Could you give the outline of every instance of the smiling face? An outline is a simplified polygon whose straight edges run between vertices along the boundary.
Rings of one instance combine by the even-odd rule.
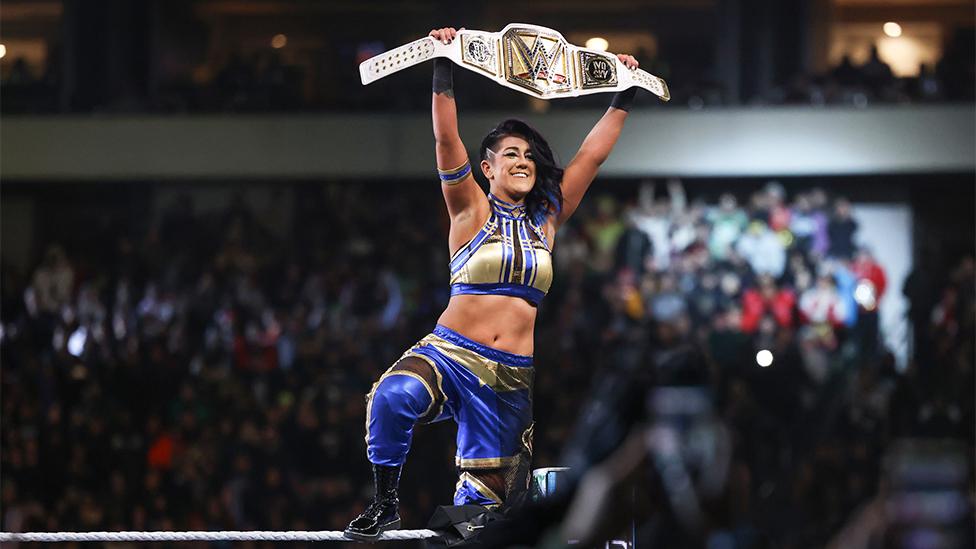
[[[536,173],[536,165],[528,142],[521,137],[509,135],[500,139],[492,149],[488,149],[487,158],[481,162],[482,171],[489,182],[491,193],[503,200],[516,203],[522,201],[535,185]]]

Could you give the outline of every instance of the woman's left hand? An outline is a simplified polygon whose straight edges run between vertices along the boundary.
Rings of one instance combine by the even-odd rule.
[[[631,70],[639,68],[639,63],[634,56],[627,54],[617,54],[617,58],[623,63]]]

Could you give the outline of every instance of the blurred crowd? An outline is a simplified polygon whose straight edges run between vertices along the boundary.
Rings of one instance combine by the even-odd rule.
[[[364,397],[371,384],[407,347],[428,332],[449,298],[445,217],[437,189],[336,184],[294,186],[292,207],[256,209],[239,197],[221,210],[199,211],[188,194],[175,199],[144,225],[117,225],[70,247],[44,241],[44,255],[29,274],[3,269],[0,401],[2,531],[209,529],[342,529],[371,492],[363,437]],[[658,347],[685,341],[703,352],[706,371],[658,374],[659,383],[705,384],[733,435],[734,457],[728,483],[737,503],[724,521],[745,548],[765,535],[782,547],[822,546],[881,485],[881,454],[893,439],[908,436],[950,437],[973,443],[974,261],[963,257],[952,274],[914,273],[903,288],[889,286],[884,266],[857,242],[858,224],[846,199],[813,187],[791,192],[775,181],[750,195],[722,194],[717,200],[689,199],[681,183],[673,180],[591,197],[555,240],[555,285],[541,308],[537,342],[535,467],[558,465],[558,455],[592,380],[616,366],[611,359],[623,333],[641,332]],[[452,433],[449,424],[418,429],[403,477],[402,510],[405,528],[422,528],[434,505],[447,503],[454,485]],[[900,370],[879,340],[878,309],[885,294],[903,290],[910,300],[917,360]]]
[[[3,85],[5,96],[3,112],[16,114],[89,111],[174,113],[336,111],[424,111],[429,109],[429,97],[423,92],[429,88],[430,71],[420,67],[404,71],[395,77],[397,94],[384,82],[363,88],[358,73],[359,63],[392,47],[379,42],[336,45],[336,51],[304,52],[286,57],[280,50],[266,48],[245,53],[236,52],[219,61],[195,68],[164,63],[150,90],[132,86],[91,100],[74,99],[63,89],[62,56],[54,53],[43,68],[29,66],[24,58],[12,59],[4,70]],[[920,65],[917,76],[897,77],[873,47],[866,62],[856,65],[846,54],[838,65],[821,74],[802,72],[785,76],[740,96],[715,79],[714,70],[701,68],[698,59],[668,58],[641,51],[635,53],[645,69],[669,81],[673,103],[694,109],[741,104],[758,105],[839,105],[861,107],[879,104],[970,102],[976,97],[972,33],[961,31],[948,42],[942,58],[935,63]],[[566,109],[605,107],[607,98],[598,95],[567,101],[541,102],[498,86],[481,85],[481,78],[459,69],[459,104],[462,109],[492,107],[500,109]],[[696,66],[674,74],[671,67]]]
[[[752,102],[761,104],[830,105],[847,105],[861,107],[877,104],[912,104],[960,101],[973,101],[975,88],[973,81],[976,76],[971,49],[972,35],[961,34],[949,43],[942,58],[935,63],[919,64],[917,76],[901,77],[895,75],[890,65],[881,58],[876,46],[872,46],[867,59],[861,64],[854,63],[849,55],[844,55],[839,63],[823,74],[809,75],[800,74],[777,86],[765,96],[753,98]]]

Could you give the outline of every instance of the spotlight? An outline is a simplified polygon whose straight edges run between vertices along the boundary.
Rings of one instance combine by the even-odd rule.
[[[758,352],[756,356],[756,362],[760,367],[765,368],[771,365],[773,361],[773,354],[769,350],[763,349]]]
[[[287,36],[283,34],[276,34],[272,39],[271,44],[272,48],[276,49],[280,49],[286,46],[287,42]]]
[[[898,23],[892,22],[886,22],[883,26],[883,30],[886,35],[890,37],[895,38],[901,36],[902,32],[902,27]]]
[[[80,357],[84,350],[87,337],[87,329],[84,327],[80,327],[68,338],[67,349],[70,354],[76,357]]]
[[[870,280],[860,280],[856,286],[854,293],[854,298],[857,303],[868,311],[873,311],[877,306],[877,299],[875,286]]]
[[[600,37],[593,37],[588,39],[585,43],[585,47],[591,49],[602,51],[607,51],[609,45],[608,41],[604,38]]]
[[[6,47],[4,44],[0,44],[0,58],[1,58],[5,57],[6,53]]]

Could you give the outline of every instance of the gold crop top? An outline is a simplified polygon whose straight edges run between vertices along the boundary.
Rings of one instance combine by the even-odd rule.
[[[524,298],[534,305],[538,305],[549,289],[553,278],[551,253],[542,229],[528,218],[524,206],[504,202],[489,193],[488,198],[491,205],[491,216],[473,239],[459,249],[451,259],[451,295],[473,294],[488,295],[504,295]]]

